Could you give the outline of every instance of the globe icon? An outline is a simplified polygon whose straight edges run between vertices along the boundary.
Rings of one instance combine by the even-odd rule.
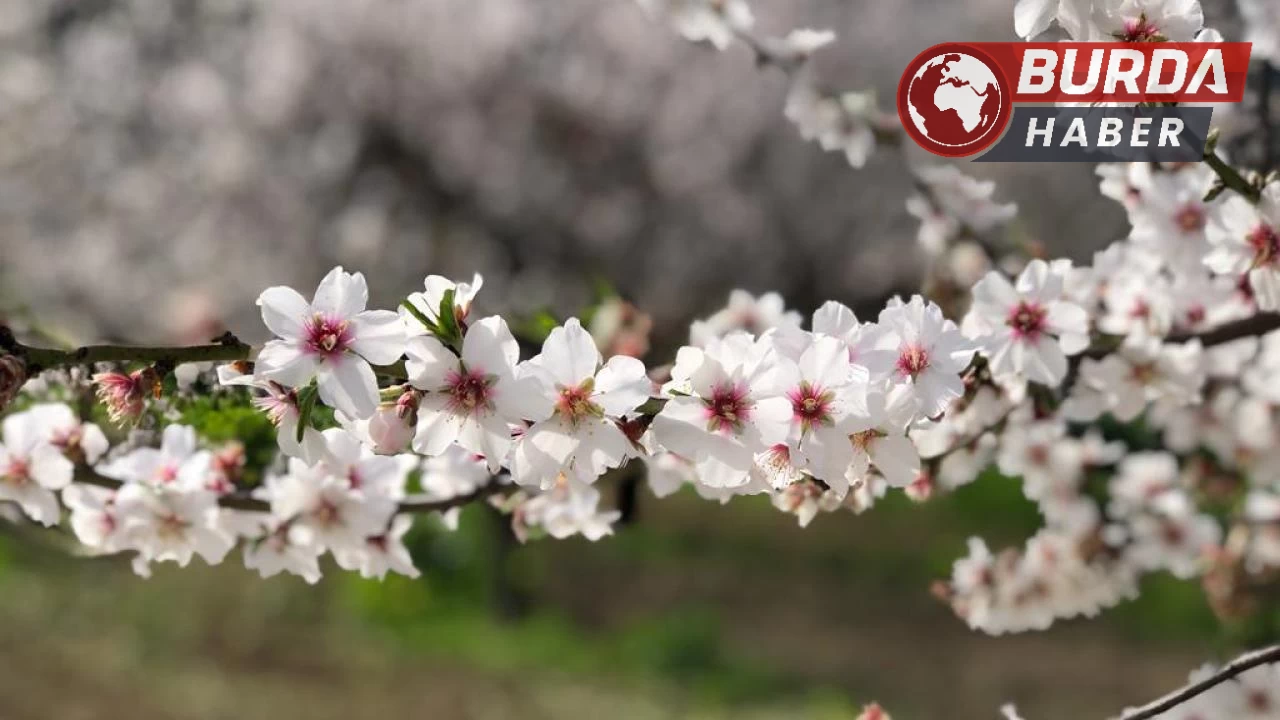
[[[907,105],[912,123],[919,132],[933,142],[947,147],[960,148],[980,142],[993,128],[998,127],[1002,105],[1001,88],[994,72],[986,63],[971,55],[959,52],[945,52],[923,64],[913,76],[907,89]]]

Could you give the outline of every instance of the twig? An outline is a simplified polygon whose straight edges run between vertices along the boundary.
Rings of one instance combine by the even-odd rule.
[[[1255,186],[1220,157],[1215,150],[1210,150],[1204,156],[1204,161],[1217,175],[1224,186],[1236,192],[1253,203],[1257,202],[1261,194],[1260,189]]]
[[[1253,668],[1263,665],[1280,662],[1280,644],[1246,654],[1229,663],[1208,678],[1192,684],[1141,707],[1128,709],[1120,716],[1118,720],[1145,720],[1156,717]]]

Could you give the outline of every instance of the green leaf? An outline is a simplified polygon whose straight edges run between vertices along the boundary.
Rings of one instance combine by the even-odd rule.
[[[298,392],[299,415],[296,433],[297,442],[302,442],[306,429],[311,425],[311,416],[315,407],[318,396],[318,390],[314,381],[309,385],[303,388]]]
[[[420,322],[426,329],[434,334],[438,334],[438,328],[424,313],[406,299],[399,304],[404,308],[407,312]]]
[[[436,333],[445,344],[456,349],[461,348],[462,333],[458,323],[454,308],[455,302],[455,289],[448,289],[443,295],[438,310],[438,327]]]

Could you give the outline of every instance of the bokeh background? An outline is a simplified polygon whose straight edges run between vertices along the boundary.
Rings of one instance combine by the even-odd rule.
[[[688,44],[626,0],[7,0],[0,3],[0,306],[9,318],[66,340],[196,341],[225,325],[251,342],[265,337],[251,299],[271,283],[309,288],[335,263],[367,273],[377,305],[392,306],[430,274],[484,274],[483,311],[577,313],[606,284],[654,316],[657,355],[683,341],[690,319],[718,308],[731,288],[779,291],[804,312],[833,297],[869,313],[887,296],[919,285],[923,260],[904,201],[911,187],[901,150],[880,151],[861,171],[801,140],[781,115],[785,77],[756,67],[744,48],[721,53]],[[1266,623],[1224,628],[1193,586],[1157,576],[1145,596],[1094,621],[1065,622],[1046,633],[994,639],[970,632],[927,592],[975,533],[1001,544],[1022,542],[1040,522],[1014,482],[994,477],[920,507],[896,496],[865,515],[823,515],[807,531],[757,498],[722,507],[684,495],[659,503],[641,489],[615,539],[518,544],[486,508],[469,508],[456,535],[421,522],[412,544],[425,578],[374,583],[334,572],[313,589],[290,577],[263,581],[237,566],[158,569],[153,580],[135,579],[123,561],[69,557],[66,538],[4,524],[0,550],[0,719],[296,718],[853,718],[861,704],[878,699],[900,719],[995,717],[999,704],[1014,699],[1032,720],[1099,718],[1170,689],[1201,661],[1276,630]],[[761,0],[754,5],[763,31],[830,26],[841,38],[816,61],[825,85],[876,89],[888,108],[902,67],[923,48],[948,39],[1012,40],[1012,0]],[[970,166],[965,171],[1000,181],[995,199],[1020,204],[1020,231],[1061,255],[1083,258],[1126,231],[1123,211],[1098,194],[1092,166]],[[1230,0],[1203,0],[1210,23],[1232,39],[1238,20]]]

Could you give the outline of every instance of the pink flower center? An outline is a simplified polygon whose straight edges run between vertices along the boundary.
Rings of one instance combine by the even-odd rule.
[[[268,381],[265,387],[267,394],[252,400],[253,405],[263,411],[274,425],[279,426],[285,418],[298,412],[298,399],[296,390],[286,388],[273,381]]]
[[[11,457],[4,476],[11,484],[20,486],[26,484],[30,479],[30,466],[28,461],[23,458]]]
[[[168,484],[174,482],[178,476],[178,468],[174,465],[170,463],[159,466],[155,472],[155,480],[161,484]]]
[[[159,518],[157,533],[161,538],[170,539],[180,539],[185,537],[186,531],[190,524],[176,514],[169,514]]]
[[[1192,326],[1196,326],[1204,322],[1207,316],[1207,310],[1202,304],[1194,304],[1186,310],[1185,315],[1186,323]]]
[[[479,413],[492,409],[493,389],[496,379],[483,373],[480,369],[464,369],[459,372],[450,372],[446,377],[446,385],[443,392],[449,396],[448,406],[452,411],[467,414]]]
[[[1006,324],[1011,328],[1016,339],[1035,342],[1045,330],[1047,315],[1047,309],[1035,302],[1022,301],[1010,311]]]
[[[556,402],[556,411],[565,419],[573,423],[577,423],[588,417],[599,417],[603,416],[603,410],[591,400],[594,389],[594,379],[588,379],[579,386],[559,388],[559,396]]]
[[[1206,222],[1205,214],[1202,208],[1198,204],[1190,203],[1181,207],[1174,215],[1174,223],[1185,233],[1197,233],[1204,229]]]
[[[1257,227],[1247,236],[1247,241],[1255,251],[1254,267],[1260,267],[1275,264],[1280,253],[1280,232],[1269,225],[1264,224]]]
[[[317,505],[312,514],[316,522],[322,527],[334,527],[342,524],[342,515],[341,511],[336,504],[326,499],[322,499]]]
[[[803,429],[807,431],[816,426],[832,424],[831,409],[834,393],[827,391],[804,380],[798,387],[789,390],[788,395],[793,407],[793,418],[801,423]]]
[[[1144,13],[1137,18],[1125,20],[1122,32],[1115,35],[1119,40],[1127,42],[1157,42],[1165,39],[1159,28],[1150,22]]]
[[[722,382],[713,388],[710,398],[704,399],[704,411],[707,421],[707,429],[712,432],[734,433],[740,430],[743,424],[749,420],[752,408],[745,383]]]
[[[910,344],[902,347],[900,351],[900,355],[896,362],[896,367],[899,373],[914,379],[929,367],[929,355],[927,349],[918,344]]]
[[[347,351],[355,338],[349,323],[345,320],[320,313],[316,313],[304,323],[305,341],[306,350],[312,353],[326,357],[332,357],[337,356]]]
[[[1136,383],[1144,386],[1149,385],[1157,379],[1159,375],[1158,369],[1154,363],[1148,362],[1144,363],[1138,363],[1133,366],[1130,375],[1131,379]]]

